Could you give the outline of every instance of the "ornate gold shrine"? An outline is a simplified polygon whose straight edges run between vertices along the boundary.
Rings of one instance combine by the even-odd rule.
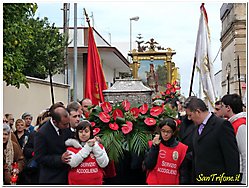
[[[158,44],[153,38],[149,40],[151,41],[146,42],[147,46],[141,46],[142,41],[136,41],[138,44],[138,49],[133,49],[131,53],[127,54],[132,57],[132,59],[133,63],[129,65],[132,71],[133,78],[137,79],[141,79],[145,81],[144,76],[146,73],[147,77],[147,84],[148,86],[156,91],[158,91],[156,84],[156,78],[161,77],[161,83],[165,76],[165,83],[173,83],[175,81],[179,81],[178,70],[177,66],[176,68],[174,62],[172,62],[172,56],[176,54],[176,52],[170,48],[165,49],[160,46],[155,46]],[[140,71],[141,67],[143,69],[147,68],[148,69],[147,70],[142,72]],[[157,71],[153,70],[156,64],[157,68],[158,66],[160,67],[155,70]],[[151,74],[155,75],[154,76],[154,80],[153,82],[153,78],[151,78]],[[162,75],[157,75],[156,77],[156,73],[159,73]],[[143,37],[136,37],[140,39]],[[147,67],[149,63],[149,68],[148,68]],[[157,49],[158,51],[155,50]]]

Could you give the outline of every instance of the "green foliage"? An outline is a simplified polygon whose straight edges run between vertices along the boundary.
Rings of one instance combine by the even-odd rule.
[[[167,71],[165,66],[163,65],[158,65],[157,70],[156,68],[156,73],[158,76],[158,85],[162,86],[166,85],[167,81]]]
[[[124,156],[123,144],[122,144],[124,140],[124,137],[121,131],[115,131],[107,130],[103,133],[98,135],[101,137],[101,141],[103,144],[107,152],[110,159],[110,160],[114,160],[116,162],[123,158]]]
[[[12,3],[4,3],[3,6],[3,53],[4,51],[3,58],[3,78],[5,82],[6,80],[7,85],[13,85],[19,88],[21,82],[27,86],[27,82],[26,77],[21,73],[27,61],[23,53],[28,47],[29,40],[27,38],[31,32],[31,28],[26,24],[29,17],[33,16],[37,8],[37,4],[24,4],[20,3],[16,4]]]
[[[19,88],[20,84],[24,84],[28,87],[26,76],[32,76],[40,78],[47,78],[50,69],[52,75],[58,73],[64,68],[63,55],[63,51],[66,44],[66,40],[54,25],[50,26],[47,18],[41,19],[34,19],[34,15],[37,8],[37,4],[27,3],[3,3],[3,10],[3,47],[4,51],[3,58],[3,78],[7,85],[12,85]]]
[[[136,153],[139,157],[139,155],[143,155],[148,147],[148,142],[152,137],[150,133],[151,132],[145,131],[132,131],[131,134],[127,135],[127,140],[129,148],[130,146],[129,151]]]
[[[64,68],[64,60],[63,62],[64,54],[64,46],[66,45],[66,41],[61,33],[60,34],[58,29],[54,27],[54,23],[51,27],[47,18],[42,19],[36,18],[38,19],[29,19],[29,25],[34,29],[29,37],[33,39],[29,44],[29,50],[25,52],[25,56],[28,62],[24,68],[23,73],[28,76],[39,77],[37,78],[45,79],[48,75],[50,69],[52,74],[60,73]]]

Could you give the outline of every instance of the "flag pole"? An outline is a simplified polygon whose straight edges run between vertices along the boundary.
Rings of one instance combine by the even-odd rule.
[[[89,27],[91,27],[90,24],[90,20],[87,13],[85,8],[83,8],[85,16],[86,16],[86,20],[88,24]]]
[[[193,83],[194,75],[195,68],[196,62],[196,58],[195,56],[192,70],[191,83],[190,84],[189,97],[191,96]]]

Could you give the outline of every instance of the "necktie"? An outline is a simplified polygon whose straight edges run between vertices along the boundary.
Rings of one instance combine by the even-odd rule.
[[[58,131],[59,135],[62,135],[62,130],[60,128]]]
[[[199,136],[200,135],[201,135],[202,132],[204,128],[204,124],[201,124],[198,129]]]

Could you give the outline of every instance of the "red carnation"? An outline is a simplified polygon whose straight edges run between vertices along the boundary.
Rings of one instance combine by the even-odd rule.
[[[100,112],[99,115],[100,120],[103,122],[108,123],[109,122],[111,117],[110,116],[110,115],[105,112]]]
[[[163,112],[163,108],[159,106],[154,106],[156,107],[151,108],[150,113],[150,115],[154,116],[158,116],[159,115]]]
[[[156,124],[156,120],[153,118],[146,118],[144,121],[145,124],[149,126],[152,126]]]
[[[148,104],[144,103],[146,104],[144,104],[139,108],[139,112],[142,114],[146,114],[148,110]]]
[[[109,125],[110,129],[114,130],[118,130],[119,128],[118,124],[115,122],[114,123],[110,123]]]
[[[171,87],[171,93],[175,93],[176,91],[177,90],[173,87],[172,89]]]
[[[130,104],[128,100],[124,100],[122,103],[123,106],[125,111],[128,111],[130,108]]]
[[[121,129],[124,134],[127,134],[132,131],[133,124],[132,123],[132,122],[127,121],[125,125],[124,123]]]
[[[129,121],[128,122],[127,120],[126,125],[131,128],[133,127],[133,123]]]
[[[112,107],[110,103],[109,102],[105,102],[101,104],[101,106],[104,112],[108,113],[112,111]]]
[[[135,107],[130,110],[130,111],[135,118],[138,118],[139,113],[139,109]]]
[[[18,164],[19,163],[16,162],[12,163],[12,169],[18,169]]]
[[[94,137],[96,135],[100,132],[100,128],[95,128],[94,127],[93,132]]]
[[[167,83],[166,86],[167,89],[171,89],[173,86],[169,83]]]
[[[181,124],[181,120],[180,119],[176,119],[175,122],[176,122],[176,126],[180,125]]]
[[[123,112],[119,109],[115,109],[113,112],[113,116],[114,120],[116,120],[118,116],[119,117],[123,118],[124,117]]]
[[[167,89],[165,93],[166,95],[170,95],[171,92],[170,89]]]
[[[94,122],[90,122],[93,128],[95,125],[97,124]]]

